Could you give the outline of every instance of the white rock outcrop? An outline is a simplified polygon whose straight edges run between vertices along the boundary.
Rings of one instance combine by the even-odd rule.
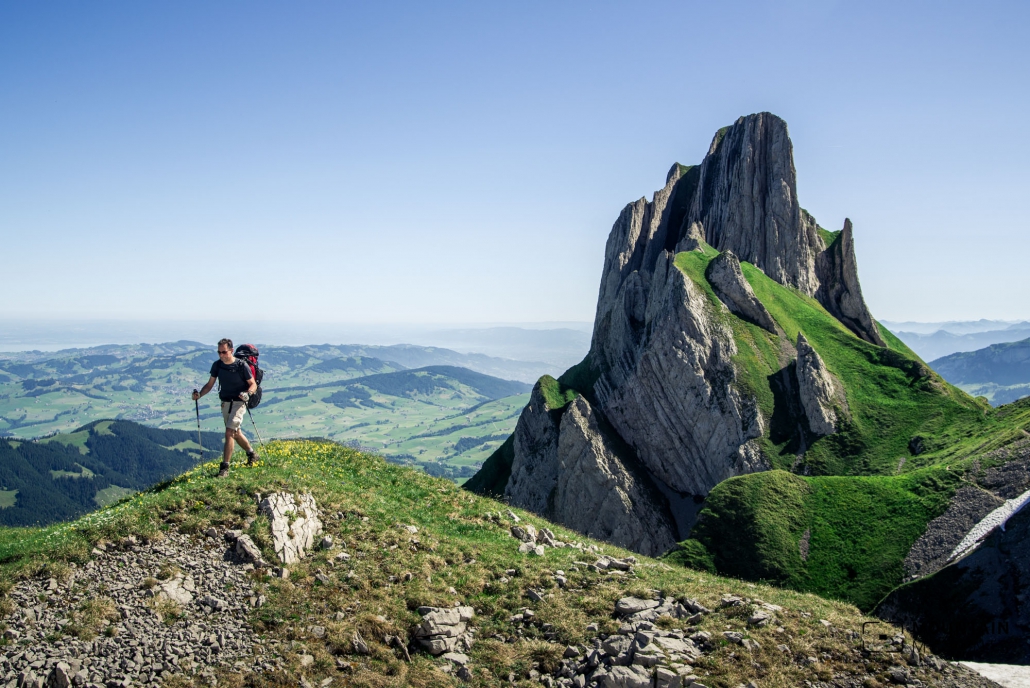
[[[322,533],[322,524],[318,516],[317,507],[313,496],[307,492],[295,498],[291,493],[279,492],[266,496],[259,505],[259,513],[266,515],[270,522],[274,550],[282,563],[291,564],[300,561],[314,545],[317,536]]]

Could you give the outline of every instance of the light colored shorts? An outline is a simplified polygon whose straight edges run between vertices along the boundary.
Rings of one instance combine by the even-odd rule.
[[[223,401],[221,404],[221,411],[226,429],[236,430],[240,429],[247,407],[245,402],[241,401],[233,401],[229,402]]]

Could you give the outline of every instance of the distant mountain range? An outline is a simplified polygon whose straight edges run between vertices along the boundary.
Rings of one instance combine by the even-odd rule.
[[[1010,403],[1030,394],[1030,338],[1020,341],[997,344],[975,351],[955,353],[932,361],[930,365],[949,382],[976,396],[984,396],[995,406]]]
[[[935,323],[904,322],[882,321],[892,332],[923,359],[929,361],[958,352],[974,351],[995,344],[1016,341],[1030,337],[1030,322],[1011,322],[983,319],[976,321],[955,321]]]

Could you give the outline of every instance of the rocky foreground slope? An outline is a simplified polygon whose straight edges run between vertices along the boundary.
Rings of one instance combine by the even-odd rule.
[[[871,629],[856,608],[808,595],[692,572],[591,540],[523,512],[457,489],[454,485],[332,443],[268,444],[261,466],[236,469],[228,479],[217,480],[211,463],[155,490],[72,523],[43,530],[0,529],[0,670],[5,687],[166,685],[171,686],[397,686],[496,685],[697,687],[926,685],[987,687],[995,684],[929,654],[901,629],[881,624]]]

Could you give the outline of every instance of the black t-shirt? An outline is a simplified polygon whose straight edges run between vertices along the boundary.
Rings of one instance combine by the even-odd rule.
[[[219,398],[224,401],[238,400],[239,394],[249,389],[250,381],[253,377],[248,365],[241,359],[236,359],[233,364],[225,364],[219,359],[213,363],[210,373],[210,377],[217,377],[219,385]]]

